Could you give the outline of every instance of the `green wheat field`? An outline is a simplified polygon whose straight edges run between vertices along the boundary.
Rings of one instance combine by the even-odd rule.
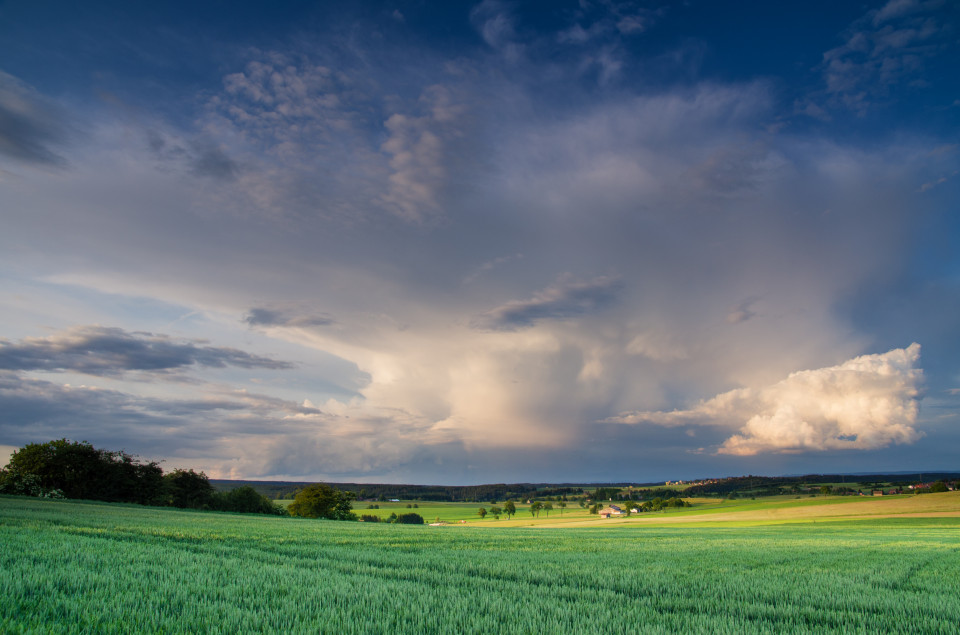
[[[253,633],[258,632],[335,633],[956,633],[960,627],[960,518],[951,515],[841,518],[805,522],[705,524],[644,522],[587,527],[503,526],[488,522],[440,527],[329,521],[168,510],[116,504],[0,497],[0,633]],[[926,500],[958,502],[951,497]]]

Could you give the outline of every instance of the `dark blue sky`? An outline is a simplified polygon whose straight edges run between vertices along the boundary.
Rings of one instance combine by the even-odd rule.
[[[464,483],[516,481],[649,480],[737,474],[956,468],[960,395],[960,283],[958,181],[960,7],[941,0],[854,3],[578,2],[187,3],[35,2],[0,1],[0,339],[0,447],[68,436],[229,477]]]

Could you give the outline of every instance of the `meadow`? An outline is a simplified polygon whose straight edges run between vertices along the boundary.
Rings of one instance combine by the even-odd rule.
[[[129,505],[0,497],[0,633],[160,632],[485,633],[571,633],[600,631],[650,633],[955,633],[960,620],[960,520],[955,516],[888,516],[871,509],[873,517],[769,524],[765,520],[668,524],[682,513],[662,515],[659,522],[595,524],[590,529],[552,526],[502,527],[487,522],[439,527],[343,522],[148,508]],[[960,508],[960,497],[932,494],[922,505]]]

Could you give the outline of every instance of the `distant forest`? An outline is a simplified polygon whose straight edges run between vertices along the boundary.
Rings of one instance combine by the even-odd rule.
[[[886,487],[906,487],[910,485],[960,479],[960,472],[920,472],[881,474],[814,474],[799,476],[744,476],[702,480],[690,485],[673,484],[669,489],[658,483],[589,483],[575,484],[525,483],[460,486],[353,483],[327,483],[333,488],[354,493],[360,501],[386,501],[392,499],[444,502],[488,502],[542,498],[585,498],[597,500],[639,500],[668,496],[767,496],[793,493],[798,494],[821,488],[825,484],[836,485],[832,492],[854,494],[860,491]],[[216,489],[227,490],[241,486],[249,486],[271,499],[290,499],[311,482],[232,480],[211,479],[211,483]]]
[[[470,486],[410,485],[403,484],[327,483],[334,488],[355,493],[359,500],[383,501],[394,499],[440,502],[481,502],[540,497],[580,496],[597,487],[597,484],[530,484],[493,484]],[[211,484],[218,489],[227,490],[243,485],[249,485],[261,493],[273,499],[293,498],[296,492],[311,483],[305,482],[258,481],[240,481],[211,479]],[[625,484],[615,484],[618,488],[629,486]],[[604,483],[603,488],[612,486]]]

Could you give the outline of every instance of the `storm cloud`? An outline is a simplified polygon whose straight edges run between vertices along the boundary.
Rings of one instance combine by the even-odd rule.
[[[128,5],[121,19],[106,4],[85,3],[82,18],[138,46],[103,37],[91,48],[72,4],[7,0],[0,28],[0,239],[0,366],[19,416],[3,430],[0,446],[48,435],[138,440],[131,450],[158,453],[218,475],[472,482],[544,479],[648,480],[743,473],[910,469],[933,460],[946,468],[958,448],[958,316],[957,253],[960,148],[956,145],[957,13],[949,3],[871,0],[863,9],[832,7],[809,20],[809,6],[778,5],[775,14],[751,5],[562,1],[541,6],[490,0],[469,5],[298,3],[282,11],[245,2],[195,16],[206,37],[196,38],[176,7]],[[766,38],[785,22],[797,25],[796,37]]]

